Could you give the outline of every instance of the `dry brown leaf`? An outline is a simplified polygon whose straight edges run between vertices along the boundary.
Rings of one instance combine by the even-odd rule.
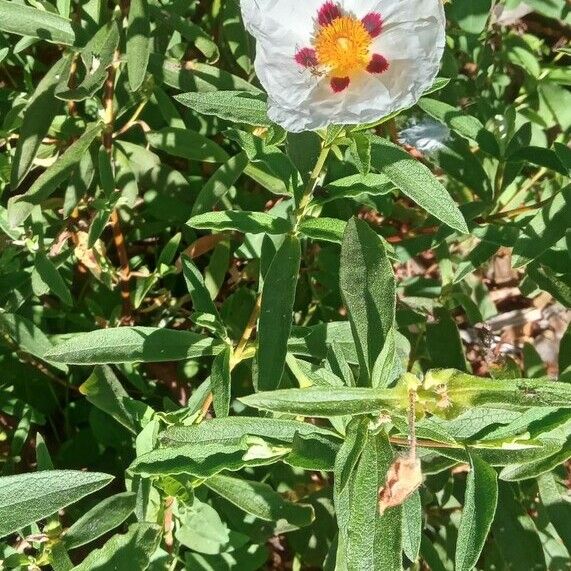
[[[422,476],[421,463],[418,458],[400,457],[392,464],[387,473],[385,486],[379,489],[379,511],[382,516],[388,508],[401,505],[419,488],[423,480]]]

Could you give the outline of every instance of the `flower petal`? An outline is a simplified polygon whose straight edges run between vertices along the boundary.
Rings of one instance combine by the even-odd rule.
[[[379,54],[373,54],[373,55],[369,64],[367,67],[367,71],[372,74],[378,74],[383,73],[389,69],[389,63],[385,57]]]
[[[330,82],[331,87],[334,92],[339,93],[343,91],[349,87],[351,81],[349,77],[337,78],[339,77],[333,77]]]
[[[374,38],[380,35],[382,30],[383,24],[383,20],[381,14],[376,12],[371,12],[362,18],[362,22],[366,30],[368,31],[372,38]]]
[[[317,19],[320,26],[326,26],[332,23],[336,19],[342,17],[343,14],[341,9],[336,3],[331,0],[328,0],[321,6],[319,10]]]
[[[316,52],[313,48],[301,48],[295,55],[295,61],[300,65],[307,68],[314,67],[319,64],[317,57]]]

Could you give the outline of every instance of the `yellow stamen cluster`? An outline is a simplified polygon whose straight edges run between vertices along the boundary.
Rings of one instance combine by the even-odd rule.
[[[355,18],[345,16],[334,20],[328,25],[321,28],[317,34],[314,45],[319,63],[329,69],[331,74],[337,77],[347,77],[366,68],[370,61],[370,55],[372,40],[371,36],[361,21]]]

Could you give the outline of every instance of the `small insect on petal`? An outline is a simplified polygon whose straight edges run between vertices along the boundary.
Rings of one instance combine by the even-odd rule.
[[[314,67],[318,66],[318,61],[315,49],[309,48],[301,48],[295,55],[295,61],[300,65],[307,68]]]
[[[379,493],[379,511],[381,516],[389,508],[402,505],[422,484],[421,461],[417,458],[404,457],[406,458],[399,458],[392,464],[387,473],[385,486],[380,488]]]
[[[326,26],[332,23],[336,19],[342,17],[342,12],[339,6],[338,6],[332,1],[328,1],[320,7],[318,14],[318,22],[320,26]]]
[[[382,30],[383,26],[383,21],[380,13],[373,12],[368,14],[361,20],[365,28],[369,33],[372,38],[379,36]]]
[[[339,93],[343,91],[348,87],[350,83],[350,78],[348,77],[344,77],[346,78],[332,78],[330,84],[332,89],[335,93]]]
[[[373,54],[373,55],[367,67],[367,71],[372,74],[379,74],[384,72],[388,70],[389,64],[385,57],[379,54]]]

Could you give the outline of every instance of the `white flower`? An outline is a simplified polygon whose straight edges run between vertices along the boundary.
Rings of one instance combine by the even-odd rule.
[[[450,138],[450,130],[444,125],[432,119],[428,118],[416,123],[416,122],[399,133],[399,143],[409,145],[424,153],[432,153],[441,150],[446,146],[445,144]]]
[[[445,17],[441,0],[241,0],[243,19],[248,30],[257,40],[257,53],[255,65],[258,77],[268,94],[268,117],[290,131],[314,130],[333,124],[361,124],[375,121],[400,109],[412,106],[432,83],[438,72],[445,42]]]

